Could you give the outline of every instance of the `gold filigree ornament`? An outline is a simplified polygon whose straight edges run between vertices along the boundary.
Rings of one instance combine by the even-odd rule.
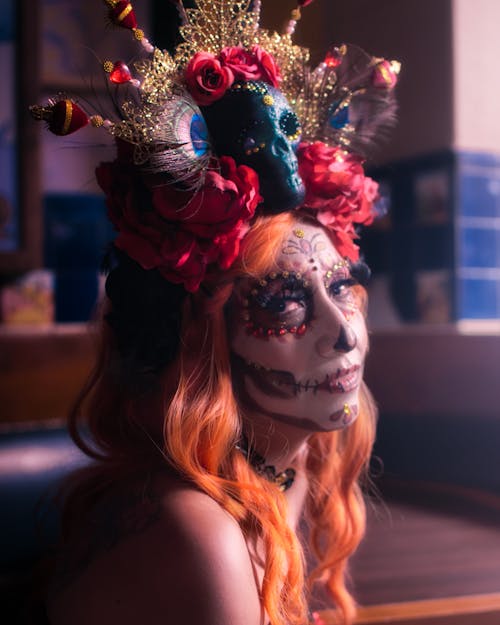
[[[138,27],[132,3],[124,0],[105,0],[109,19],[117,26],[130,30],[147,56],[134,64],[139,79],[123,74],[127,88],[117,85],[117,96],[113,96],[114,108],[118,113],[117,119],[106,118],[103,112],[80,121],[79,128],[99,118],[93,125],[105,129],[116,138],[133,145],[133,163],[147,171],[165,173],[173,179],[197,186],[203,183],[204,173],[213,161],[209,137],[202,132],[194,137],[186,120],[204,119],[196,100],[189,90],[186,79],[186,68],[197,53],[206,52],[218,58],[224,48],[241,48],[250,52],[257,46],[271,56],[279,71],[279,88],[286,97],[297,115],[302,131],[302,140],[323,142],[363,155],[375,136],[392,124],[396,108],[393,90],[399,71],[399,63],[369,56],[355,46],[332,47],[318,67],[310,67],[309,50],[293,43],[293,34],[302,9],[313,0],[299,0],[282,34],[271,32],[259,27],[261,0],[198,0],[196,9],[184,9],[181,0],[176,1],[181,20],[180,33],[183,40],[172,55],[153,46]],[[68,134],[77,129],[75,124],[59,123],[63,108],[86,115],[82,107],[70,98],[60,96],[46,107],[32,107],[33,117],[48,121],[49,129],[58,134]],[[112,65],[104,64],[105,70],[109,72]]]
[[[251,10],[249,0],[230,1],[226,0],[197,0],[197,9],[186,9],[185,14],[187,23],[180,27],[180,33],[184,41],[178,46],[175,56],[176,61],[181,69],[186,66],[194,55],[201,50],[216,55],[225,47],[240,46],[249,48],[258,42],[256,38],[259,28],[259,20],[260,12],[259,8]]]

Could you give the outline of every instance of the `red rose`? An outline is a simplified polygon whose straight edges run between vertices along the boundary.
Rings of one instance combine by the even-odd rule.
[[[227,157],[220,157],[220,173],[213,170],[207,172],[203,187],[187,202],[184,193],[178,191],[171,186],[165,185],[152,189],[152,201],[156,212],[163,218],[170,221],[180,221],[184,229],[204,238],[212,238],[219,234],[230,232],[240,220],[248,221],[254,214],[256,208],[262,199],[259,193],[259,183],[257,173],[252,169],[243,165],[237,166],[233,158]]]
[[[186,68],[185,73],[186,86],[196,102],[200,105],[207,105],[221,98],[234,81],[234,75],[230,68],[222,65],[218,59],[212,54],[204,52],[198,52],[193,57]]]
[[[272,55],[259,46],[255,45],[251,51],[255,57],[260,68],[262,80],[270,84],[274,87],[278,87],[281,78],[279,70]]]
[[[145,203],[145,186],[135,171],[118,162],[102,164],[96,171],[98,181],[106,195],[109,217],[118,232],[115,244],[145,269],[157,268],[164,277],[173,283],[183,283],[187,291],[196,291],[213,263],[217,263],[222,270],[229,268],[237,256],[241,239],[247,231],[248,223],[262,199],[259,193],[258,177],[255,171],[245,166],[237,166],[232,158],[223,156],[220,160],[220,173],[210,170],[201,189],[192,195],[168,185],[153,187],[151,191],[151,204]]]
[[[248,230],[248,224],[241,221],[239,221],[230,232],[217,235],[214,239],[214,242],[219,252],[218,262],[221,269],[225,270],[229,269],[238,256],[240,248],[240,242]]]
[[[261,71],[257,62],[255,55],[239,45],[238,47],[226,47],[220,52],[219,59],[222,65],[229,68],[233,73],[235,80],[243,80],[247,81],[254,80],[259,80],[261,77]]]
[[[321,142],[309,143],[301,143],[298,151],[299,171],[306,188],[305,207],[315,212],[317,220],[332,231],[339,253],[356,261],[360,253],[353,240],[357,238],[354,224],[370,224],[374,218],[373,205],[378,197],[378,184],[364,175],[362,159],[337,147],[331,147]]]
[[[96,179],[106,195],[106,203],[108,210],[108,217],[118,232],[115,242],[116,246],[126,252],[144,268],[149,269],[156,267],[160,261],[159,249],[163,238],[162,232],[163,224],[160,216],[151,211],[141,211],[141,203],[138,198],[138,182],[131,169],[118,162],[100,164],[96,170]]]
[[[196,237],[191,233],[186,232],[170,228],[165,234],[161,248],[161,261],[158,265],[158,269],[161,275],[171,282],[176,283],[183,283],[186,289],[191,292],[198,290],[199,286],[205,275],[207,263],[207,261],[199,247]]]

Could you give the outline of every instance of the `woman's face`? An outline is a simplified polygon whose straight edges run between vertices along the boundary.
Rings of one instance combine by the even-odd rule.
[[[276,269],[260,280],[246,278],[237,283],[231,309],[231,341],[233,377],[239,401],[252,412],[259,412],[279,421],[312,431],[328,431],[344,427],[356,419],[359,409],[359,393],[368,341],[363,312],[352,288],[355,283],[349,268],[321,227],[309,224],[296,224],[285,238],[278,255]]]

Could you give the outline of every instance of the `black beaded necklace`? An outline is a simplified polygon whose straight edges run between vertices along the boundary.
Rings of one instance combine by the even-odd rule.
[[[287,467],[284,471],[277,473],[275,466],[266,464],[266,459],[253,449],[249,444],[247,437],[244,434],[236,446],[236,447],[246,458],[257,474],[265,478],[270,482],[276,484],[282,492],[288,490],[292,485],[294,481],[296,473],[295,469]]]

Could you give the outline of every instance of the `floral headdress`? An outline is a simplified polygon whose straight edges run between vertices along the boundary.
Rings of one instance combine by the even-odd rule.
[[[90,123],[109,132],[117,140],[118,158],[97,168],[97,179],[106,195],[109,217],[118,232],[114,245],[146,269],[157,269],[168,281],[184,284],[186,290],[195,292],[210,272],[229,268],[239,253],[239,246],[255,215],[299,208],[312,214],[329,230],[338,252],[351,260],[358,260],[356,225],[372,223],[378,193],[378,184],[364,175],[363,161],[372,141],[395,120],[394,89],[399,71],[398,62],[371,57],[354,46],[331,47],[318,67],[310,66],[308,49],[293,44],[293,34],[302,9],[313,0],[299,0],[282,34],[272,33],[259,26],[261,0],[197,0],[197,9],[185,9],[181,0],[175,0],[182,23],[180,31],[183,40],[172,55],[153,46],[138,27],[132,3],[124,0],[105,0],[112,23],[131,31],[142,46],[146,57],[135,64],[136,78],[122,60],[102,64],[112,83],[131,85],[117,107],[118,119],[88,114],[76,101],[62,95],[30,110],[36,119],[45,120],[53,134],[67,135]],[[224,130],[226,120],[242,116],[240,93],[264,109],[263,118],[251,123],[274,124],[272,141],[259,140],[257,132],[246,130],[232,140]],[[256,160],[273,150],[276,168],[273,183],[282,179],[284,189],[295,187],[287,199],[272,196],[265,183],[266,163]],[[284,145],[277,157],[275,141]]]

